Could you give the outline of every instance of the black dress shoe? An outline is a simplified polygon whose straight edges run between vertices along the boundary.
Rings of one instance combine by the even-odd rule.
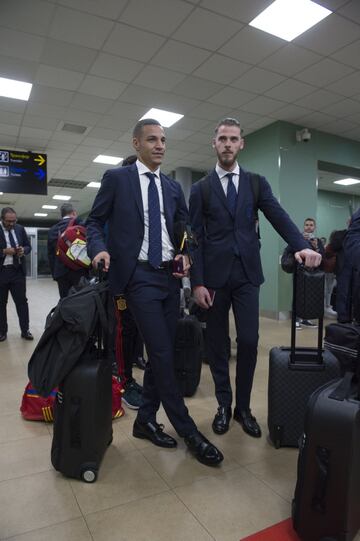
[[[26,340],[33,340],[34,338],[30,331],[28,329],[28,331],[21,333],[21,337]]]
[[[234,420],[238,422],[242,425],[243,430],[248,434],[254,437],[259,438],[261,437],[261,430],[259,425],[255,417],[251,414],[251,410],[249,409],[247,410],[242,410],[240,411],[234,410]]]
[[[133,426],[133,436],[142,439],[146,439],[150,441],[154,444],[160,447],[169,448],[173,448],[177,446],[177,441],[169,435],[163,432],[164,426],[155,422],[141,423],[136,419]]]
[[[213,421],[212,425],[213,431],[217,434],[221,435],[227,432],[229,428],[229,424],[232,416],[231,407],[219,406],[216,414]]]
[[[0,342],[2,342],[6,340],[7,339],[7,335],[5,332],[4,334],[0,334]]]
[[[222,453],[212,444],[198,431],[186,437],[185,436],[184,440],[189,450],[199,462],[208,466],[215,466],[221,463],[224,458]]]

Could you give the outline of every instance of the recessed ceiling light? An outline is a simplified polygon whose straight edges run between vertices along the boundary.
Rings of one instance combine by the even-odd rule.
[[[43,205],[42,206],[43,209],[54,210],[58,208],[58,206],[54,205],[45,205],[47,204]]]
[[[184,115],[179,114],[155,108],[152,108],[139,119],[140,120],[148,118],[157,120],[164,127],[170,127],[181,119]]]
[[[67,201],[71,199],[71,196],[65,195],[54,195],[52,198],[56,200],[60,200]]]
[[[3,195],[3,192],[0,192],[0,195]]]
[[[118,165],[123,159],[122,157],[109,156],[105,155],[99,155],[92,161],[98,163],[114,165]]]
[[[360,183],[360,180],[352,178],[347,178],[339,180],[333,182],[336,184],[338,184],[346,186],[354,185],[355,184]]]
[[[28,101],[32,88],[32,84],[20,81],[4,78],[0,77],[0,96],[27,101]]]
[[[281,38],[287,41],[291,41],[332,13],[329,9],[323,7],[311,0],[275,0],[272,4],[251,21],[249,25]]]
[[[41,217],[45,217],[49,215],[46,213],[36,212],[38,213],[34,213],[34,216]]]
[[[91,188],[100,188],[101,184],[101,182],[92,181],[86,185],[88,186],[86,187]]]

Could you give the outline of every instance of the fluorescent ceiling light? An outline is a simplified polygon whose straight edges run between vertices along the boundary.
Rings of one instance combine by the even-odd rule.
[[[27,101],[28,101],[32,88],[32,84],[20,81],[4,78],[0,77],[0,96]]]
[[[34,216],[41,217],[45,217],[49,215],[46,213],[36,212],[38,213],[34,213]]]
[[[0,195],[3,195],[3,192],[0,192]]]
[[[42,206],[43,209],[54,210],[58,208],[58,206],[54,205],[45,205],[47,204],[43,205]]]
[[[109,156],[105,155],[99,155],[92,161],[98,163],[114,165],[118,165],[123,159],[122,157]]]
[[[88,186],[86,187],[91,188],[100,188],[101,184],[101,182],[98,182],[92,181],[86,185]]]
[[[60,200],[67,201],[71,199],[71,196],[65,195],[54,195],[52,198],[56,200]]]
[[[329,9],[323,7],[311,0],[275,0],[272,4],[251,21],[249,25],[281,38],[287,41],[291,41],[332,13]]]
[[[348,186],[360,183],[360,180],[352,178],[347,178],[343,179],[335,181],[333,182],[336,184],[347,186]]]
[[[158,121],[164,127],[170,127],[181,119],[184,115],[179,114],[155,108],[152,108],[139,119],[140,120],[148,118],[154,119]]]

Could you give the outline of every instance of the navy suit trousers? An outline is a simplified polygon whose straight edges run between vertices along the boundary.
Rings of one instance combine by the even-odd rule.
[[[179,436],[184,437],[196,431],[196,426],[189,414],[177,384],[174,367],[174,346],[177,321],[179,317],[179,305],[180,299],[179,280],[173,277],[170,270],[152,268],[149,264],[138,263],[126,290],[126,297],[128,305],[134,317],[145,344],[149,361],[146,366],[143,384],[142,404],[138,412],[138,419],[140,423],[155,422],[157,412],[161,402],[169,419]]]
[[[229,371],[228,339],[229,329],[229,311],[232,306],[235,320],[237,339],[236,392],[235,406],[237,410],[247,409],[250,404],[250,398],[257,357],[258,334],[259,324],[259,287],[250,283],[244,271],[241,260],[235,256],[228,281],[224,287],[216,290],[213,306],[207,311],[206,344],[210,367],[215,385],[215,393],[219,404],[226,407],[231,405],[233,399]]]
[[[29,330],[29,315],[28,302],[26,296],[26,278],[20,266],[16,267],[11,266],[7,267],[3,266],[0,270],[0,334],[6,334],[8,329],[7,320],[7,309],[8,293],[10,292],[14,301],[19,320],[21,332],[24,333]]]

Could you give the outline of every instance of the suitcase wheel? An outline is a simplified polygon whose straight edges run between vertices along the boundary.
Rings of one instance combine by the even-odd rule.
[[[89,469],[87,469],[81,472],[81,478],[84,482],[89,483],[93,483],[96,481],[98,472],[95,470]]]
[[[279,449],[281,445],[281,441],[278,439],[277,438],[274,442],[274,447],[277,449]]]

